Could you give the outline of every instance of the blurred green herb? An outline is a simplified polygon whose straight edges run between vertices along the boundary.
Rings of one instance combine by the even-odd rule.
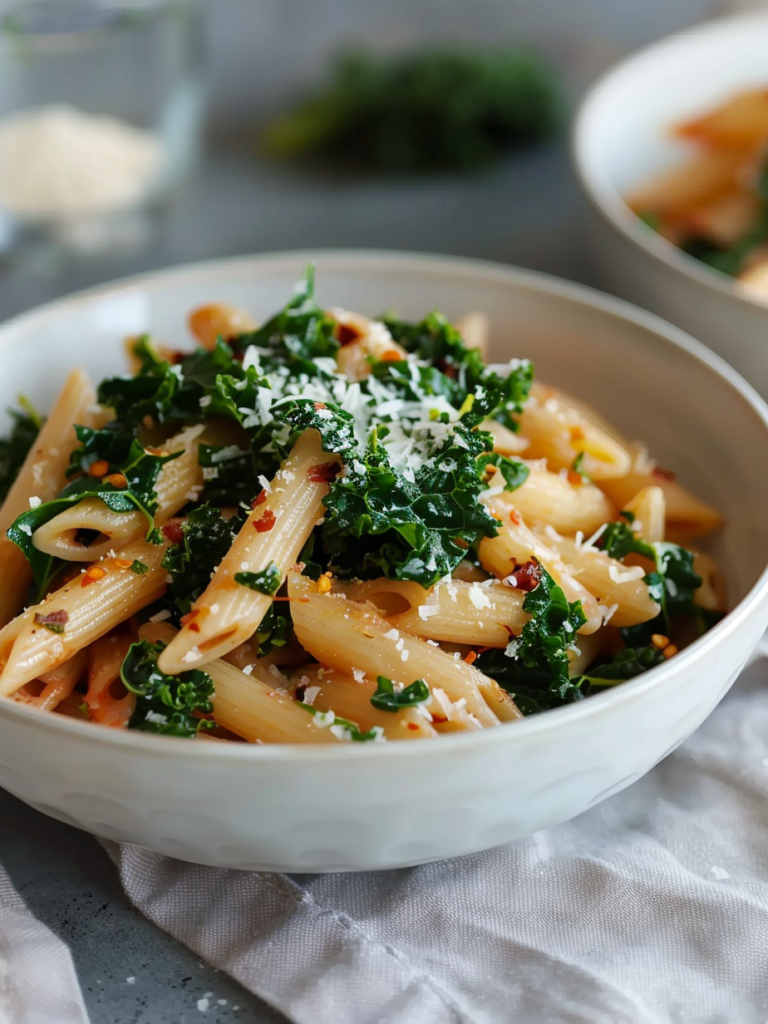
[[[559,117],[559,92],[553,70],[541,56],[522,48],[507,47],[488,51],[449,49],[423,50],[387,58],[352,51],[338,56],[326,87],[298,104],[268,127],[263,140],[267,153],[280,160],[322,156],[383,171],[418,172],[450,169],[471,170],[493,162],[511,149],[546,139],[555,131]]]

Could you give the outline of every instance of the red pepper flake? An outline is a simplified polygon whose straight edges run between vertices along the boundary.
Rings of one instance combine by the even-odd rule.
[[[570,439],[572,443],[584,440],[586,436],[584,431],[582,427],[577,425],[570,428],[569,433]]]
[[[97,564],[89,568],[82,576],[81,586],[85,587],[99,581],[107,575],[107,570]]]
[[[185,519],[177,518],[172,518],[162,528],[163,535],[173,544],[180,544],[183,539],[183,534],[182,525]]]
[[[388,350],[380,355],[380,361],[385,362],[398,362],[403,360],[403,355],[396,350]]]
[[[276,521],[276,517],[271,509],[267,509],[258,519],[253,520],[253,525],[258,533],[263,533],[271,531],[275,525]]]
[[[166,354],[167,361],[172,365],[177,365],[183,361],[189,353],[182,350],[172,350]]]
[[[101,459],[93,462],[88,469],[89,476],[96,478],[103,478],[109,471],[109,463],[105,460]]]
[[[183,627],[188,627],[190,631],[200,633],[200,625],[195,621],[199,614],[200,614],[199,609],[193,609],[182,617],[180,621]]]
[[[251,503],[251,508],[254,509],[265,502],[267,499],[267,493],[265,489],[262,490]]]
[[[342,347],[357,341],[362,337],[361,332],[354,326],[347,324],[337,323],[334,332],[336,338],[340,343]]]
[[[327,408],[326,404],[322,402],[316,401],[315,403],[314,401],[314,406],[315,410],[322,410]]]
[[[580,473],[570,468],[567,473],[567,479],[570,484],[574,486],[580,486],[584,483],[584,479]]]
[[[334,462],[319,464],[311,466],[308,471],[308,478],[309,482],[329,483],[338,475],[340,468],[338,464]]]
[[[522,518],[519,512],[514,508],[510,512],[509,517],[511,522],[515,525],[520,525],[522,522]]]
[[[672,481],[676,480],[676,474],[674,471],[655,465],[652,471],[652,476],[656,478],[668,481]]]
[[[469,665],[472,665],[477,659],[478,655],[477,651],[473,650],[468,653],[464,659],[464,662]]]
[[[130,568],[133,563],[130,560],[119,558],[115,560],[115,567],[122,569]]]
[[[519,564],[513,559],[514,568],[512,574],[516,581],[515,588],[527,593],[533,590],[539,584],[541,577],[541,569],[538,562],[532,560]]]
[[[110,484],[115,488],[119,490],[127,489],[128,483],[126,477],[121,473],[115,473],[108,476],[104,477],[104,481]]]
[[[69,619],[68,613],[62,609],[43,615],[39,613],[35,613],[34,620],[35,623],[44,627],[52,632],[60,634],[64,632],[64,626],[68,623]]]
[[[447,718],[439,716],[435,716],[433,712],[432,718],[433,724],[437,725],[447,723]]]
[[[412,731],[416,731],[420,728],[418,724],[413,722],[408,722],[407,725],[408,729]]]

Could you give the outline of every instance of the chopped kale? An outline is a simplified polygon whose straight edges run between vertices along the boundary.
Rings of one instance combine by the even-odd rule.
[[[145,575],[148,571],[148,566],[143,562],[135,558],[130,567],[131,570],[138,575]]]
[[[25,399],[19,398],[20,410],[12,409],[8,411],[12,419],[12,428],[8,437],[0,440],[0,504],[4,501],[39,433],[43,420]]]
[[[138,697],[128,728],[165,735],[184,737],[195,737],[201,729],[214,727],[215,722],[203,717],[213,713],[214,684],[209,675],[199,670],[186,671],[177,676],[167,675],[158,668],[157,660],[165,645],[143,641],[131,645],[121,668],[121,678],[127,689]]]
[[[577,642],[577,632],[587,620],[580,601],[568,603],[565,593],[539,563],[539,583],[525,597],[522,608],[531,616],[518,637],[511,638],[506,650],[491,650],[480,654],[474,664],[481,671],[493,678],[511,694],[525,713],[579,700],[584,696],[582,681],[569,676],[569,652]]]
[[[235,583],[267,596],[273,596],[281,586],[282,578],[279,567],[272,561],[265,569],[259,572],[239,572],[234,575]]]
[[[418,679],[401,690],[397,691],[392,680],[380,674],[377,678],[377,689],[371,697],[371,704],[378,709],[389,712],[393,712],[425,702],[430,699],[430,692],[425,680]]]
[[[643,647],[634,648],[628,647],[616,653],[612,659],[599,661],[588,669],[586,673],[580,677],[582,681],[586,681],[593,687],[611,686],[635,677],[664,662],[665,658],[662,652],[651,644]]]
[[[182,541],[169,547],[164,557],[163,566],[171,576],[170,589],[172,618],[177,625],[181,617],[190,611],[194,603],[210,583],[214,571],[228,552],[242,524],[242,520],[238,516],[228,520],[223,517],[218,509],[209,505],[201,505],[191,511],[182,524]]]

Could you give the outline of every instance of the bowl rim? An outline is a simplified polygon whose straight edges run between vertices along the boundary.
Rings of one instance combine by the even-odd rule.
[[[651,313],[599,291],[543,273],[479,259],[392,250],[327,248],[307,250],[289,250],[196,262],[121,278],[45,303],[0,324],[0,364],[9,336],[20,330],[43,327],[46,321],[89,303],[138,288],[161,293],[169,282],[215,283],[216,278],[254,278],[260,268],[317,261],[335,272],[368,269],[407,268],[411,273],[498,281],[559,298],[652,332],[723,380],[762,422],[768,439],[768,404],[728,363],[685,332]],[[154,756],[177,758],[185,755],[212,759],[309,763],[362,758],[371,761],[405,754],[400,743],[287,744],[190,743],[185,739],[125,730],[97,729],[91,724],[61,715],[43,714],[37,709],[0,697],[0,716],[28,725],[115,748],[128,748]],[[763,604],[768,606],[768,562],[748,592],[720,622],[669,661],[604,693],[518,721],[514,727],[441,735],[439,743],[407,743],[408,755],[424,758],[435,752],[464,751],[476,745],[512,742],[520,730],[529,735],[567,725],[573,719],[598,716],[653,689],[664,686],[737,629]]]
[[[660,261],[677,274],[704,286],[712,288],[729,301],[768,319],[768,305],[740,291],[731,277],[714,268],[708,268],[648,227],[632,211],[619,191],[611,185],[595,180],[590,170],[584,144],[587,123],[593,118],[595,106],[612,87],[615,81],[651,65],[659,53],[671,52],[680,47],[695,47],[697,40],[714,36],[725,27],[758,26],[768,34],[768,10],[744,12],[712,20],[684,29],[643,47],[617,62],[600,75],[587,91],[580,102],[571,127],[569,145],[572,166],[582,190],[596,211],[617,231],[646,254]]]

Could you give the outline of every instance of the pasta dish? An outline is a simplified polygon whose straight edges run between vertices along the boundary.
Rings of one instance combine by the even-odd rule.
[[[487,317],[475,311],[454,324],[435,311],[416,323],[388,314],[377,319],[317,305],[311,267],[285,307],[261,325],[245,311],[221,304],[200,307],[188,319],[197,348],[182,352],[148,336],[126,339],[130,373],[104,379],[95,391],[82,369],[72,369],[46,420],[22,398],[11,434],[0,446],[0,696],[104,726],[220,742],[380,742],[491,728],[580,700],[663,663],[717,621],[726,607],[722,582],[711,556],[690,545],[722,524],[717,512],[690,494],[638,444],[628,443],[591,408],[535,379],[530,361],[486,364]]]
[[[736,279],[740,288],[753,298],[768,302],[768,89],[740,92],[718,108],[676,127],[673,132],[676,139],[691,148],[690,156],[643,184],[628,197],[629,205],[649,226],[686,253],[708,266]]]

